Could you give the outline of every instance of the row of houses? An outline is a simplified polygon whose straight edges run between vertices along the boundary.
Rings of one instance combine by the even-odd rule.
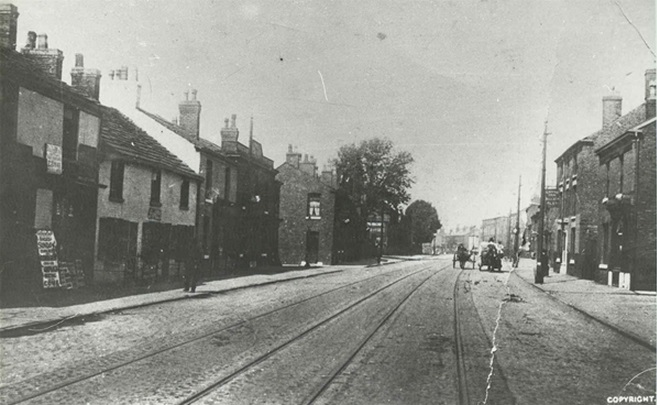
[[[225,120],[225,126],[200,136],[201,104],[194,89],[179,104],[179,116],[169,121],[141,106],[139,72],[123,67],[111,71],[102,82],[100,70],[85,68],[83,54],[76,54],[70,86],[62,81],[63,52],[49,48],[47,35],[30,32],[25,46],[16,51],[17,8],[10,4],[0,4],[0,242],[2,291],[24,291],[36,288],[73,288],[91,282],[146,282],[183,274],[191,252],[200,251],[205,272],[218,272],[239,267],[334,261],[333,213],[335,202],[335,177],[330,169],[318,174],[316,162],[289,147],[286,162],[275,169],[274,162],[263,154],[262,144],[254,139],[252,118],[247,143],[241,143],[236,114]]]
[[[655,68],[645,71],[645,102],[622,115],[622,96],[615,94],[605,96],[602,101],[602,125],[601,129],[580,139],[569,147],[555,160],[557,184],[546,189],[545,238],[554,271],[562,271],[575,276],[631,290],[656,290],[656,205],[655,82]],[[540,213],[538,203],[528,207],[527,216],[532,224],[537,224]]]

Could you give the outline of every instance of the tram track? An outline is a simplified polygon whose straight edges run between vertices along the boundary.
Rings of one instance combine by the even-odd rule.
[[[392,270],[342,285],[312,296],[274,309],[211,331],[198,336],[175,343],[114,364],[108,367],[101,367],[94,371],[46,386],[40,386],[35,390],[26,394],[11,398],[6,404],[16,404],[43,397],[61,390],[67,389],[75,385],[113,372],[146,360],[207,339],[224,332],[241,327],[249,323],[295,307],[303,305],[331,294],[338,294],[342,290],[352,289],[361,284],[367,285],[374,279],[391,276],[391,274],[403,269],[392,269]],[[391,282],[386,282],[384,286],[376,291],[383,290],[415,274],[426,270],[432,266],[420,266],[420,268],[411,270],[409,274],[396,278]],[[9,390],[19,382],[10,386],[0,387],[0,392]]]
[[[429,266],[371,293],[349,306],[307,329],[302,333],[284,342],[274,349],[240,368],[230,375],[226,376],[193,395],[178,403],[178,405],[201,404],[205,403],[204,399],[208,398],[207,403],[215,403],[215,399],[209,398],[218,390],[234,380],[245,375],[259,365],[278,353],[305,338],[312,333],[334,321],[348,312],[386,290],[407,279],[426,270],[433,270]],[[375,326],[368,331],[355,345],[350,348],[342,361],[331,369],[326,375],[323,382],[314,387],[299,404],[308,405],[314,404],[326,389],[332,384],[334,380],[351,362],[358,353],[369,343],[371,339],[408,300],[420,287],[440,272],[447,270],[449,266],[445,265],[436,272],[435,271],[417,283],[414,287],[392,306],[383,317],[376,322]]]

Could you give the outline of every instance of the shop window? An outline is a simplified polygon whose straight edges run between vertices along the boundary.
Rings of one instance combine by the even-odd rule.
[[[115,160],[111,162],[110,179],[110,192],[109,197],[110,201],[123,202],[123,190],[124,176],[125,166],[124,162]]]
[[[308,218],[313,219],[321,219],[321,204],[320,199],[321,195],[318,193],[309,193],[308,196],[308,205],[307,210],[308,214]]]

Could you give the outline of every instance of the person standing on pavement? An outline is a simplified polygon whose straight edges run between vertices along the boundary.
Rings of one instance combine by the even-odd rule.
[[[183,291],[187,292],[188,291],[195,292],[197,282],[200,269],[201,263],[203,256],[203,252],[199,242],[195,238],[188,254],[185,269],[184,286]]]

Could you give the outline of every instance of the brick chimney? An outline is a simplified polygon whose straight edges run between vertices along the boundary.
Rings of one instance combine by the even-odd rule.
[[[656,68],[646,70],[645,75],[645,91],[646,113],[646,120],[648,120],[655,117],[656,109]]]
[[[101,75],[100,71],[97,69],[84,69],[84,58],[83,54],[75,54],[75,67],[72,68],[71,73],[71,84],[73,88],[84,94],[88,97],[99,100],[100,83]]]
[[[239,134],[239,130],[236,126],[236,116],[234,113],[231,117],[231,122],[229,127],[229,121],[226,117],[225,122],[225,127],[221,129],[221,145],[222,149],[229,151],[237,151],[237,146]]]
[[[64,57],[62,51],[48,48],[48,36],[45,34],[39,34],[37,38],[36,32],[29,31],[27,43],[21,52],[34,62],[35,65],[44,73],[60,81],[62,78],[62,66]]]
[[[290,143],[288,146],[288,151],[286,155],[286,162],[290,165],[298,169],[301,161],[301,154],[293,151],[293,147]]]
[[[622,97],[617,94],[612,94],[603,97],[603,104],[602,129],[607,128],[616,120],[622,116]]]
[[[335,173],[332,169],[325,167],[322,171],[320,176],[320,180],[324,183],[331,186],[331,187],[335,187],[337,186],[336,181],[336,177]]]
[[[15,51],[17,31],[17,21],[19,14],[17,10],[17,7],[12,4],[2,3],[0,6],[0,48],[9,48]]]
[[[309,160],[307,153],[304,156],[304,160],[299,165],[299,169],[303,172],[312,176],[315,177],[317,176],[317,170],[316,161],[312,155]]]
[[[179,110],[180,114],[179,125],[188,132],[191,133],[197,140],[199,136],[201,105],[197,98],[197,89],[191,89],[191,101],[189,98],[189,93],[185,91],[185,99],[179,103]]]

